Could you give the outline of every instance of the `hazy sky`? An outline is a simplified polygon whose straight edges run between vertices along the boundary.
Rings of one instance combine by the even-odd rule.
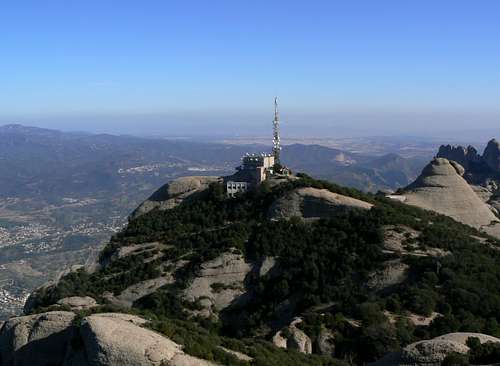
[[[452,126],[458,129],[494,128],[500,124],[500,1],[496,0],[323,0],[226,0],[113,0],[16,0],[0,2],[0,123],[16,122],[75,130],[174,134],[228,132],[241,134],[265,131],[272,116],[272,96],[279,95],[283,117],[295,133],[332,135],[343,129],[357,134],[384,133],[421,133],[437,128],[444,130]]]

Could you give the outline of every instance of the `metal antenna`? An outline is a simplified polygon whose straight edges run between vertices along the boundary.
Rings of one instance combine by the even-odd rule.
[[[280,124],[278,110],[277,97],[275,97],[274,100],[274,105],[275,111],[274,109],[273,131],[273,152],[275,163],[275,164],[279,164],[280,162],[280,152],[281,150],[280,139],[279,122]]]

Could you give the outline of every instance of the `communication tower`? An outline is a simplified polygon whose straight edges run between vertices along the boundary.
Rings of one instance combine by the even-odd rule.
[[[274,105],[275,111],[274,109],[273,131],[273,152],[274,160],[275,164],[280,164],[280,153],[281,149],[280,138],[280,134],[279,125],[280,125],[278,109],[277,97],[275,97],[274,100]]]

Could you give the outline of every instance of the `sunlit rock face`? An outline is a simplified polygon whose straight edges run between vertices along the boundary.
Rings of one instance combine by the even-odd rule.
[[[435,158],[424,168],[417,180],[406,188],[403,193],[406,199],[405,203],[437,212],[451,217],[458,221],[469,225],[478,228],[489,225],[499,221],[485,202],[479,198],[472,188],[465,180],[462,176],[464,172],[463,167],[456,163],[443,158]]]

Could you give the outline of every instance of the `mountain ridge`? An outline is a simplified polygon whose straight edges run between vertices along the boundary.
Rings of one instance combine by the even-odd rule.
[[[444,216],[326,182],[299,175],[298,179],[271,186],[265,184],[257,190],[231,200],[226,199],[221,185],[214,183],[194,198],[162,211],[154,209],[130,220],[127,228],[113,238],[101,254],[99,264],[93,271],[80,270],[64,276],[57,285],[41,289],[33,294],[25,312],[32,313],[66,309],[56,304],[71,296],[89,296],[97,300],[97,305],[85,311],[82,316],[105,311],[134,312],[144,318],[149,327],[173,339],[187,327],[200,336],[197,340],[178,340],[190,356],[213,360],[222,364],[261,365],[281,364],[286,356],[288,365],[331,365],[350,359],[357,363],[374,361],[415,341],[428,339],[448,333],[470,331],[498,335],[500,329],[491,326],[489,319],[499,314],[496,281],[484,281],[484,275],[494,279],[500,272],[495,263],[500,259],[499,242],[487,235]],[[322,219],[307,220],[291,217],[279,220],[269,220],[268,212],[272,204],[289,193],[302,188],[327,191],[374,205],[352,210],[320,210]],[[220,345],[254,358],[230,362],[214,350]],[[416,323],[408,313],[431,318],[427,323]],[[129,309],[122,307],[126,298]],[[289,350],[283,354],[279,347]],[[441,269],[435,272],[438,261]]]

